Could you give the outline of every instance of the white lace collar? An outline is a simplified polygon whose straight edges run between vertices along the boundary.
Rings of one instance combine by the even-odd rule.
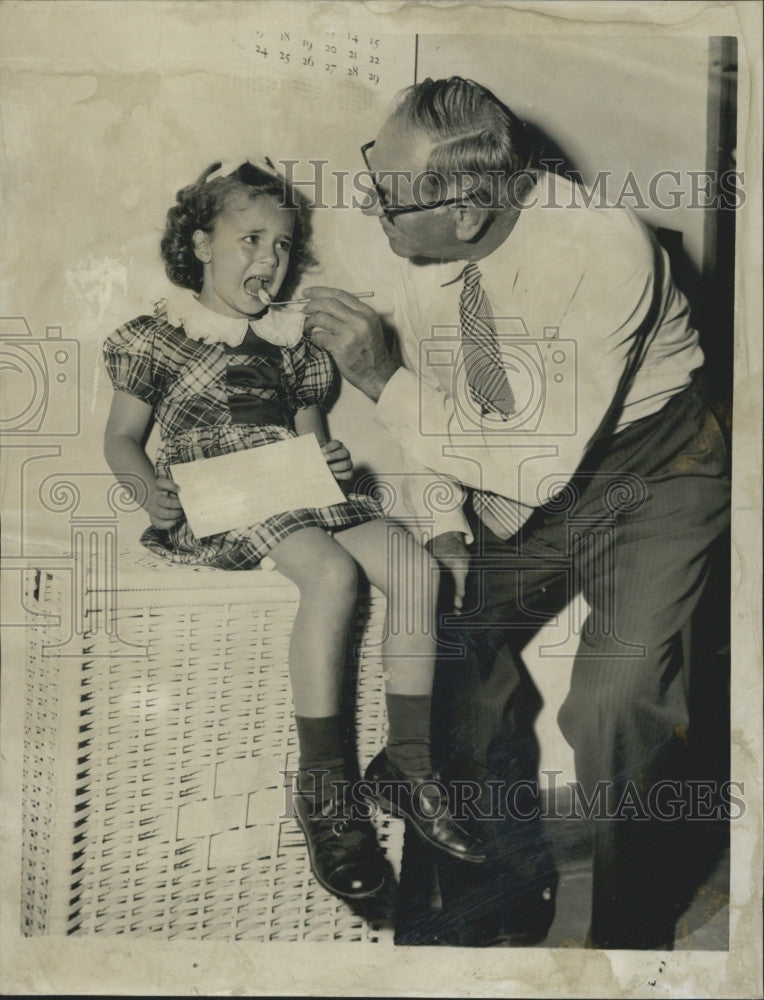
[[[300,312],[286,309],[270,309],[257,318],[229,317],[216,312],[203,305],[190,289],[173,289],[166,298],[155,304],[155,315],[164,316],[171,325],[183,328],[188,337],[206,344],[222,343],[234,348],[241,344],[250,325],[256,334],[264,340],[277,346],[295,347],[302,337],[305,316]]]

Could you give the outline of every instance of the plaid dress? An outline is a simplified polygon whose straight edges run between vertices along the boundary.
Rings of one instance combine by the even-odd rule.
[[[164,318],[143,315],[122,326],[104,341],[104,359],[114,388],[132,394],[151,406],[162,438],[156,458],[156,475],[171,477],[168,466],[269,444],[296,436],[293,413],[300,408],[329,404],[337,381],[330,356],[304,336],[295,347],[278,347],[257,336],[251,325],[241,345],[233,348],[221,343],[206,344],[187,337],[182,327],[175,327]],[[257,524],[198,539],[184,518],[167,531],[150,525],[140,541],[153,552],[176,563],[205,565],[232,570],[254,568],[278,542],[303,527],[340,529],[382,517],[379,505],[370,497],[351,493],[343,503],[321,508],[302,509],[274,515]]]

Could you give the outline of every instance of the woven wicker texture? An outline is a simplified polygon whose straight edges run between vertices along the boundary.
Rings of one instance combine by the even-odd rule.
[[[25,933],[146,934],[170,937],[270,940],[377,940],[391,938],[389,898],[357,911],[322,890],[311,876],[302,835],[289,812],[289,773],[296,768],[297,754],[287,667],[288,640],[297,605],[297,590],[277,574],[258,571],[231,573],[166,566],[149,555],[120,553],[117,600],[85,572],[85,595],[67,596],[67,573],[30,573],[27,603],[31,611],[59,611],[63,625],[55,630],[30,620],[26,680],[24,795],[24,882],[22,926]],[[361,768],[384,742],[384,702],[379,649],[384,617],[384,598],[375,593],[360,604],[352,644],[358,647],[356,738]],[[402,840],[402,823],[380,816],[374,821],[391,864],[397,869]],[[84,604],[84,629],[71,626],[72,607]]]

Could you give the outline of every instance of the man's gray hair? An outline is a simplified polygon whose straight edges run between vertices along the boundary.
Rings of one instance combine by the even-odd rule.
[[[435,175],[429,183],[431,190],[445,178],[449,185],[456,179],[467,196],[484,207],[500,208],[521,199],[536,177],[531,168],[533,158],[530,140],[524,123],[488,89],[471,80],[454,76],[447,79],[435,80],[429,78],[402,91],[397,95],[392,111],[393,116],[411,127],[422,131],[435,142],[428,164],[428,171]],[[437,194],[443,197],[442,187]]]

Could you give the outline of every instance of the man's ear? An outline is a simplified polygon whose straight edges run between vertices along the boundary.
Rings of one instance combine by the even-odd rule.
[[[469,204],[456,206],[453,210],[455,237],[462,242],[471,242],[484,230],[490,214],[487,210]]]
[[[192,237],[195,256],[204,264],[210,263],[211,259],[211,254],[206,233],[202,230],[198,229],[193,232]]]

